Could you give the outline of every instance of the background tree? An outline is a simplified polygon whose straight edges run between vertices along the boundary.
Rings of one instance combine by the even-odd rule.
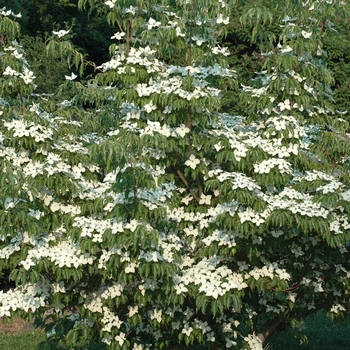
[[[347,28],[349,27],[349,18],[344,18],[340,13],[333,21],[331,31],[325,40],[324,47],[328,55],[327,62],[334,78],[334,84],[331,86],[334,92],[333,96],[338,109],[344,112],[349,110],[350,106],[349,102],[350,100],[349,95],[350,91],[349,86],[350,81],[349,68],[350,57],[349,36],[349,32]]]

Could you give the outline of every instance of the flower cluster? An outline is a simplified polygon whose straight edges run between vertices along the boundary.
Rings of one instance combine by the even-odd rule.
[[[270,158],[270,159],[260,162],[262,163],[254,164],[254,171],[258,173],[268,173],[275,167],[277,167],[280,173],[292,173],[292,169],[291,164],[283,159],[277,158]]]
[[[200,287],[198,291],[203,293],[207,296],[216,299],[220,296],[224,295],[228,292],[233,289],[241,290],[247,287],[247,285],[240,274],[237,274],[224,265],[219,266],[220,258],[212,258],[210,259],[205,259],[185,270],[181,276],[176,276],[174,277],[176,285],[175,284],[176,293],[179,294],[187,291],[188,290],[187,286],[191,283]]]
[[[4,123],[4,126],[9,130],[13,130],[13,137],[24,137],[29,136],[34,138],[36,142],[41,142],[52,138],[53,133],[52,129],[43,126],[39,124],[35,124],[32,122],[28,122],[21,120],[14,120]]]
[[[0,317],[10,317],[13,312],[20,310],[26,312],[34,312],[38,309],[45,306],[47,298],[50,294],[50,290],[48,281],[45,281],[41,283],[36,283],[35,285],[27,284],[25,288],[17,288],[10,290],[6,292],[0,291],[1,300],[0,313]]]
[[[267,277],[271,279],[273,279],[276,274],[280,279],[285,280],[289,280],[291,277],[289,273],[284,269],[280,269],[275,262],[274,264],[273,264],[265,265],[264,267],[260,269],[258,268],[254,268],[254,269],[250,271],[248,275],[253,277],[255,280],[259,280],[262,277]]]
[[[82,253],[78,245],[68,241],[63,241],[59,243],[54,246],[50,246],[48,240],[43,240],[45,241],[40,241],[30,250],[28,252],[27,258],[20,263],[27,271],[39,261],[44,258],[48,259],[55,265],[59,267],[67,266],[68,267],[77,267],[88,264],[92,264],[92,263],[95,258],[88,253]],[[54,240],[52,237],[52,241]]]
[[[23,74],[14,70],[8,66],[3,73],[3,75],[8,76],[12,76],[16,77],[17,76],[21,78],[27,84],[32,84],[35,78],[32,71],[31,72],[28,68],[24,68]]]

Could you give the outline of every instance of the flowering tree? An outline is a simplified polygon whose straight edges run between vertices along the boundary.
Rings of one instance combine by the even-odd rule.
[[[249,86],[243,86],[242,99],[247,102],[247,116],[233,116],[219,112],[222,88],[235,86],[235,73],[224,63],[229,51],[220,45],[219,40],[229,22],[231,2],[220,1],[134,2],[113,0],[104,2],[81,0],[80,6],[90,5],[107,14],[108,22],[116,27],[110,60],[98,67],[96,76],[86,85],[76,81],[76,74],[68,75],[60,93],[71,93],[71,99],[56,103],[53,97],[34,94],[34,77],[15,38],[19,29],[11,11],[2,10],[0,26],[2,34],[0,156],[1,161],[0,262],[2,271],[11,270],[10,278],[16,282],[16,288],[0,293],[0,317],[41,318],[46,312],[47,347],[51,349],[62,339],[74,346],[80,341],[100,339],[112,349],[152,349],[190,347],[217,349],[228,348],[263,349],[263,343],[281,323],[293,324],[314,311],[325,309],[332,317],[344,315],[349,302],[349,229],[350,193],[348,124],[333,110],[327,85],[331,77],[325,66],[321,40],[326,28],[309,15],[315,4],[306,2],[295,19],[292,5],[280,20],[282,29],[274,48],[261,53],[266,59],[266,67]],[[68,30],[59,30],[48,46],[49,51],[57,48],[79,68],[83,59],[66,39]],[[242,23],[248,26],[260,21],[258,8],[242,16]],[[318,1],[320,23],[332,1]]]

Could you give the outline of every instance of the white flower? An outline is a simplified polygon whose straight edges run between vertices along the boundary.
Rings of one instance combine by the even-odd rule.
[[[135,273],[135,269],[137,266],[137,264],[135,263],[130,263],[125,269],[125,273]]]
[[[130,13],[133,15],[135,15],[138,10],[138,7],[134,6],[130,6],[129,8],[124,8],[122,12],[125,14]],[[112,0],[114,4],[116,1],[116,0]]]
[[[323,186],[318,187],[316,190],[317,191],[322,191],[323,194],[332,193],[336,190],[342,186],[342,183],[337,181],[332,181],[328,184]]]
[[[53,202],[50,207],[51,211],[54,212],[58,211],[61,207],[59,203],[55,202]]]
[[[302,36],[305,38],[310,38],[312,36],[312,32],[301,31]]]
[[[156,309],[148,311],[148,314],[151,320],[156,320],[160,323],[162,319],[162,310],[160,309]]]
[[[263,347],[262,342],[259,337],[258,338],[255,334],[251,334],[244,338],[244,339],[248,344],[250,348],[250,349],[255,350],[263,350]]]
[[[185,165],[190,166],[193,170],[196,169],[197,166],[200,162],[200,160],[196,158],[192,153],[190,157],[185,163]]]
[[[319,282],[313,282],[314,290],[315,293],[320,292],[324,292],[324,291],[321,281],[317,281]]]
[[[192,326],[191,328],[187,322],[182,330],[182,333],[185,334],[187,335],[185,336],[190,336],[191,332],[192,334],[193,329]]]
[[[138,305],[133,306],[135,307],[129,306],[128,307],[129,310],[128,317],[131,317],[138,313]]]
[[[350,190],[347,191],[342,193],[341,194],[341,195],[345,201],[349,201],[350,203]]]
[[[15,207],[15,206],[19,201],[18,199],[6,198],[5,202],[4,203],[5,210],[6,210],[10,208],[10,209]]]
[[[231,55],[230,54],[230,53],[229,49],[225,47],[223,48],[218,47],[214,47],[213,49],[212,47],[212,53],[215,54],[221,54],[225,56]]]
[[[161,23],[162,22],[158,22],[152,18],[150,18],[147,24],[147,29],[149,30],[153,28],[154,27],[158,27]]]
[[[187,287],[182,283],[181,283],[177,285],[175,285],[175,288],[174,286],[177,295],[179,295],[180,294],[188,291]]]
[[[34,73],[27,68],[24,68],[24,73],[19,74],[22,79],[23,79],[26,84],[32,83],[35,78],[37,78],[32,74]]]
[[[61,30],[57,32],[55,31],[53,31],[53,34],[58,36],[60,38],[64,36],[69,33],[70,30],[66,31],[67,30]]]
[[[176,29],[176,36],[186,37],[185,36],[185,34],[181,32],[183,31],[180,29],[182,28],[178,27]]]
[[[11,68],[12,67],[7,66],[4,72],[3,71],[3,75],[16,76],[20,75],[19,74],[19,73]]]
[[[130,229],[133,233],[135,231],[139,223],[137,220],[134,219],[129,222],[131,223],[129,223],[124,226],[126,229]]]
[[[196,44],[199,46],[201,46],[203,42],[204,44],[205,40],[206,42],[207,40],[198,36],[194,36],[193,35],[192,40],[196,41]]]
[[[117,0],[109,0],[105,2],[105,5],[109,6],[111,8],[109,9],[113,9],[115,5],[116,1]]]
[[[158,108],[157,107],[155,104],[154,106],[152,101],[151,100],[148,104],[144,105],[144,110],[148,113],[149,113],[154,110]]]
[[[215,150],[218,152],[222,149],[221,143],[219,140],[219,143],[214,145]]]
[[[278,106],[280,109],[282,111],[286,109],[291,110],[290,101],[289,99],[288,99],[284,101],[279,103]]]
[[[278,274],[280,279],[285,280],[289,280],[291,277],[289,273],[288,272],[287,273],[285,269],[276,269],[276,273]]]
[[[163,258],[160,254],[159,252],[155,251],[151,251],[146,253],[145,253],[142,255],[140,255],[140,259],[143,258],[148,262],[154,261],[152,262],[157,262],[161,260],[163,260]]]
[[[121,347],[126,339],[125,336],[125,333],[121,332],[120,333],[120,334],[115,337],[115,339],[119,344]]]
[[[304,86],[303,86],[306,91],[312,94],[313,94],[314,90],[313,88],[309,86],[305,83],[304,82]]]
[[[172,107],[170,106],[166,106],[163,112],[164,114],[168,114],[171,113],[172,109]]]
[[[203,194],[201,195],[203,196],[201,196],[199,204],[205,204],[209,205],[211,204],[211,200],[212,196],[211,195],[207,195],[207,196]]]
[[[54,293],[66,293],[66,290],[64,281],[60,281],[59,283],[55,283],[51,284],[53,292]]]
[[[330,311],[330,312],[338,314],[337,313],[340,311],[340,312],[342,311],[346,311],[346,310],[343,306],[339,304],[334,304],[336,305],[333,305]]]
[[[72,72],[71,75],[72,76],[69,76],[65,75],[65,79],[68,80],[73,80],[78,76]]]
[[[236,342],[229,339],[230,338],[225,337],[226,345],[227,348],[229,348],[233,346],[236,346],[237,344]]]
[[[31,266],[35,266],[35,264],[32,260],[27,258],[25,261],[21,261],[20,264],[22,264],[24,268],[24,269],[28,271],[29,270]]]
[[[178,135],[182,138],[188,133],[190,132],[190,129],[183,124],[181,124],[180,127],[176,128],[175,130]]]
[[[40,219],[40,217],[44,215],[44,213],[38,210],[29,209],[29,211],[28,215],[34,217],[38,220]]]
[[[280,50],[281,53],[289,53],[293,51],[293,50],[288,44],[285,48],[281,49]]]
[[[222,23],[227,25],[228,23],[229,25],[229,17],[223,18],[223,15],[221,14],[219,14],[217,18],[216,23],[218,24]]]
[[[115,33],[111,38],[111,39],[115,39],[120,40],[124,37],[126,33],[124,32],[117,32],[119,33]]]
[[[6,8],[2,8],[0,11],[0,14],[4,16],[9,16],[13,13],[12,12],[11,10],[5,11],[3,10]]]

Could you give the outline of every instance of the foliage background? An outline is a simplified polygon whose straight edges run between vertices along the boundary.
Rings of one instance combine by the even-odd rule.
[[[63,75],[66,71],[66,67],[57,62],[57,58],[49,57],[45,58],[43,44],[53,29],[73,26],[74,35],[72,39],[73,44],[81,49],[87,59],[99,65],[108,60],[108,48],[112,41],[108,39],[114,34],[114,30],[97,11],[78,10],[78,0],[0,0],[0,8],[5,6],[15,12],[20,12],[24,16],[18,21],[21,25],[24,45],[28,53],[28,58],[38,78],[39,89],[45,82],[55,88],[63,81]],[[248,83],[254,76],[254,72],[259,72],[265,60],[259,52],[272,37],[276,39],[280,30],[277,19],[284,14],[284,5],[277,1],[256,0],[258,1],[237,1],[234,5],[233,16],[227,29],[227,33],[221,42],[230,48],[231,54],[229,61],[231,65],[237,72],[241,82]],[[333,96],[336,105],[343,111],[350,109],[350,39],[349,35],[350,19],[339,14],[335,22],[334,32],[327,36],[324,42],[324,48],[328,55],[327,63],[334,77]],[[259,25],[259,36],[252,39],[252,33],[253,27],[242,27],[239,17],[250,8],[260,8],[272,14],[274,18]],[[244,108],[239,97],[239,90],[227,92],[223,105],[224,110],[242,114]],[[52,80],[48,81],[44,79],[50,66]],[[85,75],[93,73],[92,69],[88,68]]]

